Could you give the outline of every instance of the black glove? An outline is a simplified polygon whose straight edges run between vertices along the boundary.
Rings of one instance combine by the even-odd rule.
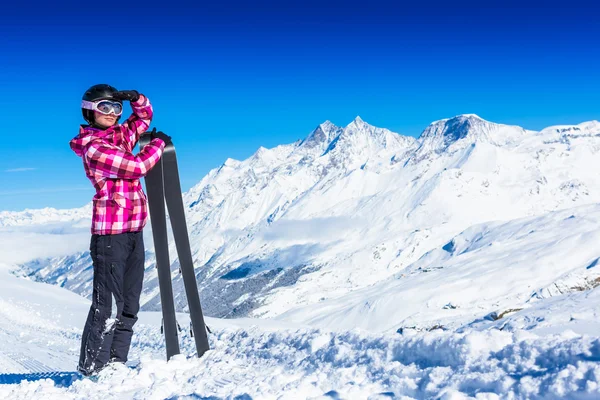
[[[160,131],[156,131],[156,128],[152,128],[154,129],[150,132],[145,133],[148,134],[154,139],[154,138],[158,138],[164,141],[167,145],[172,143],[171,139],[172,138],[164,133],[165,132]]]
[[[112,94],[112,98],[116,100],[122,100],[120,101],[126,100],[132,102],[134,102],[138,100],[140,96],[139,92],[135,90],[125,90],[121,91],[118,91]]]

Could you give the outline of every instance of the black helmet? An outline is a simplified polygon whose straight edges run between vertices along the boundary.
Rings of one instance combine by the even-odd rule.
[[[81,100],[91,101],[91,102],[100,100],[105,99],[109,99],[114,100],[112,96],[117,90],[117,89],[107,84],[98,84],[89,88],[84,94]],[[94,111],[82,108],[83,117],[90,125],[94,125],[95,120],[94,115]],[[117,117],[117,121],[121,118],[119,117],[121,116]]]

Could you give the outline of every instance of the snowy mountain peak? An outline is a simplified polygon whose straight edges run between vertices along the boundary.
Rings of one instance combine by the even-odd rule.
[[[333,140],[341,133],[341,129],[329,121],[327,120],[315,128],[300,144],[301,147],[308,149],[319,148],[320,150],[324,150],[332,140]]]
[[[351,170],[359,167],[364,170],[368,161],[372,165],[381,165],[387,163],[382,160],[388,160],[395,154],[404,152],[408,148],[414,145],[416,141],[414,138],[397,134],[387,129],[375,127],[367,123],[358,116],[344,128],[340,130],[340,134],[329,144],[323,155],[330,155],[329,161],[338,166],[343,166],[343,170]]]
[[[344,130],[350,133],[353,133],[358,131],[367,132],[371,134],[375,133],[377,131],[381,131],[381,129],[369,124],[363,120],[359,115],[354,120],[347,125]]]
[[[600,130],[600,122],[596,120],[592,120],[575,125],[556,125],[545,128],[538,133],[542,134],[555,133],[562,134],[566,134],[578,136],[585,135],[596,135]]]
[[[356,125],[359,126],[364,125],[368,125],[360,116],[356,116],[356,117],[351,123]]]
[[[463,114],[451,118],[439,120],[432,123],[423,131],[420,138],[425,139],[433,137],[446,137],[454,141],[461,139],[467,136],[469,132],[474,131],[478,128],[482,128],[488,125],[496,125],[487,121],[474,114]]]
[[[338,129],[338,127],[330,121],[328,120],[326,120],[326,121],[320,124],[318,128],[322,128],[320,129],[326,132]]]
[[[474,114],[463,114],[451,118],[439,120],[432,123],[424,130],[419,138],[425,149],[434,150],[437,152],[443,151],[451,145],[466,138],[469,143],[481,140],[491,141],[494,142],[498,140],[502,141],[505,138],[495,138],[497,131],[506,126],[487,121]],[[507,132],[507,136],[512,136],[514,132]],[[520,132],[525,131],[521,128],[515,127]]]
[[[490,122],[485,120],[478,115],[473,113],[463,113],[465,114],[460,114],[450,118],[445,118],[438,120],[434,121],[429,125],[431,125],[442,122],[446,122],[452,120],[464,120],[468,119],[473,120],[479,120],[487,122]]]
[[[223,166],[235,168],[236,167],[241,163],[241,161],[230,158],[227,158],[223,164]]]
[[[260,146],[252,156],[251,158],[254,159],[262,159],[269,151],[268,149],[262,146]]]

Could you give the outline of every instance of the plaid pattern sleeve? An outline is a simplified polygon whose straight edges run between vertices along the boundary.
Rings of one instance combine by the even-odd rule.
[[[124,138],[128,143],[130,150],[134,148],[140,136],[143,132],[147,131],[151,123],[153,116],[153,108],[148,98],[144,95],[140,93],[140,98],[135,102],[130,103],[133,111],[132,115],[121,125]]]
[[[165,145],[164,141],[156,137],[136,155],[124,151],[118,148],[98,141],[90,142],[85,153],[84,158],[91,172],[104,178],[119,179],[138,179],[145,176],[159,160],[162,155]]]

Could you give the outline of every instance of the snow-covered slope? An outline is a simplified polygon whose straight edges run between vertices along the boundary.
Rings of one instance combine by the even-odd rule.
[[[487,328],[481,331],[471,328],[459,333],[442,331],[372,334],[356,330],[339,332],[271,322],[267,320],[228,320],[206,319],[213,332],[209,336],[211,349],[200,359],[194,357],[194,342],[185,329],[180,335],[182,354],[165,361],[164,337],[160,334],[160,314],[142,312],[133,337],[130,359],[141,363],[134,369],[119,366],[100,372],[98,381],[78,380],[69,388],[57,387],[49,380],[0,385],[0,399],[143,399],[192,398],[228,399],[315,399],[358,398],[363,399],[486,398],[596,398],[600,393],[600,338],[567,331],[556,334],[538,335],[520,330],[510,332]],[[0,374],[73,370],[77,361],[81,329],[90,302],[62,288],[8,275],[9,266],[0,265]],[[535,316],[565,316],[570,312],[555,306],[548,310],[536,309]],[[177,314],[182,326],[189,324],[185,314]]]
[[[75,315],[85,318],[89,305],[89,301],[62,288],[17,277],[8,273],[14,267],[0,262],[0,343],[0,373],[13,372],[41,372],[51,370],[72,370],[78,359],[78,348],[73,339],[81,334],[81,322],[76,323]]]
[[[469,113],[431,123],[418,140],[371,126],[358,118],[342,129],[326,121],[301,141],[271,149],[261,148],[244,162],[230,159],[207,175],[184,196],[189,227],[203,306],[208,315],[223,317],[247,316],[289,318],[300,322],[337,321],[345,327],[358,325],[380,330],[392,330],[411,323],[425,328],[434,324],[457,327],[480,320],[492,312],[502,312],[502,307],[523,306],[529,296],[561,282],[569,272],[593,286],[595,269],[584,267],[600,254],[596,254],[592,220],[588,225],[566,222],[560,210],[583,221],[587,217],[580,207],[589,206],[590,219],[597,215],[593,205],[600,202],[600,182],[596,172],[600,167],[600,123],[593,121],[574,126],[555,126],[537,132],[487,121]],[[71,254],[28,262],[23,269],[37,279],[61,285],[89,297],[91,276],[89,255],[83,248]],[[160,306],[149,225],[146,231],[147,263],[143,310],[160,310]],[[381,322],[389,308],[398,307],[398,296],[409,296],[402,288],[415,284],[420,297],[403,313],[395,309],[395,319]],[[184,311],[186,306],[176,260],[172,266],[179,310]],[[543,266],[528,246],[547,246],[547,256],[556,261],[550,269]],[[577,252],[587,256],[579,258],[572,256],[575,246],[565,246],[574,230],[584,236],[577,243]],[[527,280],[514,285],[504,271],[510,265]],[[523,224],[532,223],[548,234],[522,235]],[[468,251],[460,254],[443,248],[463,240]],[[448,282],[447,290],[436,292],[430,278]],[[451,293],[469,287],[470,295],[460,299]],[[352,307],[351,318],[334,318],[349,310],[336,306]],[[483,240],[493,244],[489,249],[475,248]],[[459,308],[443,307],[452,302],[461,303]],[[496,250],[497,243],[505,243],[506,251]],[[14,227],[4,226],[8,235],[16,232]],[[469,235],[483,236],[471,244]],[[419,268],[436,272],[421,275]],[[172,260],[177,258],[171,241]],[[464,280],[462,288],[454,279]],[[476,280],[478,290],[471,289]]]
[[[392,331],[414,327],[425,329],[436,327],[455,330],[467,326],[488,325],[488,321],[495,321],[504,329],[501,319],[517,311],[546,306],[545,300],[557,296],[563,298],[570,293],[585,292],[600,286],[600,249],[591,244],[600,243],[600,205],[592,205],[504,222],[491,222],[475,225],[455,236],[445,244],[424,254],[420,259],[390,278],[366,288],[354,291],[338,298],[294,309],[277,317],[284,321],[309,323],[316,326],[349,329],[356,327],[374,331]],[[585,332],[600,332],[600,312],[583,311],[580,306],[572,308],[570,320],[560,322],[563,327],[576,330],[583,321]],[[516,316],[505,326],[532,329],[537,328],[537,323]],[[586,297],[585,306],[590,310],[600,310],[600,296]]]

